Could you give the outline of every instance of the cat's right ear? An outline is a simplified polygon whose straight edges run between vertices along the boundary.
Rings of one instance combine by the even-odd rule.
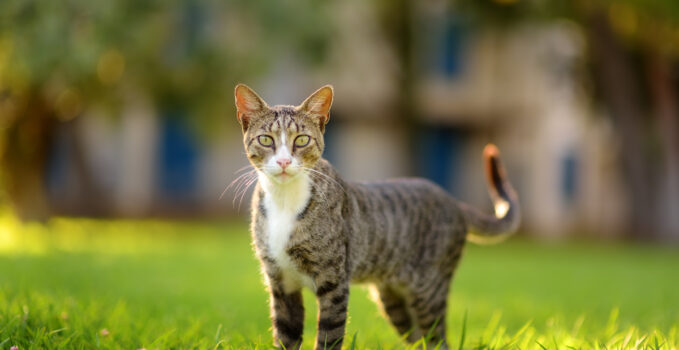
[[[252,117],[258,115],[268,107],[265,101],[250,88],[244,84],[237,84],[234,92],[235,96],[235,102],[237,109],[237,117],[243,128],[243,132],[247,130]]]

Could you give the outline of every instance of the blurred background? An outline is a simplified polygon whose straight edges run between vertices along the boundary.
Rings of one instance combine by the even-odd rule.
[[[371,180],[397,176],[424,176],[438,183],[459,198],[490,211],[481,158],[483,145],[496,142],[523,207],[523,232],[551,239],[572,235],[679,242],[679,2],[673,0],[567,1],[523,0],[379,0],[279,1],[247,0],[96,1],[0,0],[0,201],[24,221],[44,221],[54,216],[197,218],[245,218],[248,213],[248,193],[240,206],[234,189],[219,197],[246,161],[233,103],[233,85],[242,81],[256,90],[270,104],[297,104],[322,84],[334,84],[336,95],[326,136],[326,156],[348,180]]]

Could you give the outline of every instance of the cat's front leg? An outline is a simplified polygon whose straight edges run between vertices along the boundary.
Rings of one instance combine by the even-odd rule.
[[[318,300],[319,307],[316,349],[341,349],[344,336],[347,316],[347,308],[349,296],[349,284],[345,277],[333,280],[327,280],[319,284],[316,293]]]
[[[299,349],[302,343],[302,339],[304,318],[304,309],[301,290],[286,293],[281,284],[273,282],[270,287],[271,307],[271,313],[273,328],[274,345],[286,349]]]

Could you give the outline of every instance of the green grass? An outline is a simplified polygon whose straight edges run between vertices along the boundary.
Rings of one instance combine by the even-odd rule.
[[[177,223],[157,221],[104,221],[57,219],[46,225],[20,225],[7,214],[0,217],[0,350],[16,345],[21,349],[68,348],[85,349],[100,348],[145,349],[190,348],[270,348],[271,340],[267,300],[257,262],[253,256],[245,222],[227,224],[207,223]],[[676,349],[679,345],[679,249],[670,247],[629,245],[605,243],[545,245],[514,238],[498,246],[468,246],[454,282],[448,321],[451,348],[458,348],[463,332],[465,349],[581,349]],[[400,349],[406,347],[377,311],[365,287],[357,286],[351,289],[346,348],[351,348],[353,338],[357,349]],[[311,347],[315,333],[315,303],[311,294],[304,293],[307,315],[305,327],[305,348]]]

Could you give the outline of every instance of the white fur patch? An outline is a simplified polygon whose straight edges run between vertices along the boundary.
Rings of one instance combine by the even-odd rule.
[[[291,292],[305,286],[315,291],[315,287],[311,278],[297,270],[286,251],[286,247],[297,222],[297,215],[306,207],[311,195],[309,178],[304,172],[284,184],[274,183],[264,174],[259,174],[259,180],[265,193],[264,204],[267,214],[268,245],[269,251],[280,267],[282,272],[284,291]]]
[[[499,218],[503,218],[508,211],[510,206],[510,205],[507,201],[503,200],[499,200],[495,203],[494,207],[495,215]]]

